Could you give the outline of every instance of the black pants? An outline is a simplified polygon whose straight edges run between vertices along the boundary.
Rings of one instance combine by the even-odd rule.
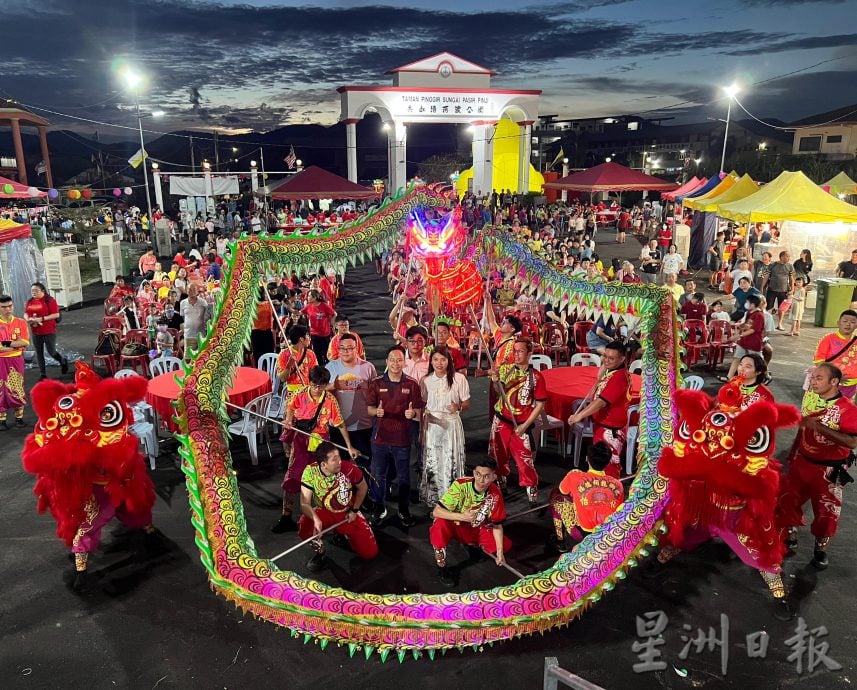
[[[56,333],[43,335],[32,334],[32,339],[31,343],[35,351],[38,365],[41,375],[46,375],[45,349],[56,360],[61,363],[64,361],[63,356],[58,353],[56,349]]]
[[[326,336],[315,335],[311,335],[311,341],[313,352],[315,353],[319,366],[325,366],[328,361],[327,354],[331,338],[330,334]]]
[[[275,344],[273,332],[269,329],[265,329],[261,330],[253,329],[250,336],[251,347],[254,360],[257,366],[262,355],[275,352]]]

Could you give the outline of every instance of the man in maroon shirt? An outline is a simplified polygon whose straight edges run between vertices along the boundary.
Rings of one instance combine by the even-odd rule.
[[[763,341],[765,334],[765,322],[764,315],[760,308],[761,300],[758,295],[748,295],[745,302],[746,313],[745,320],[738,333],[731,338],[736,344],[734,356],[728,374],[717,379],[727,384],[735,375],[741,359],[748,354],[755,354],[762,355]]]
[[[419,384],[413,379],[404,374],[405,349],[397,345],[389,348],[387,352],[387,372],[369,382],[366,397],[369,415],[376,418],[372,441],[372,473],[376,479],[371,493],[375,506],[371,519],[373,524],[379,524],[387,515],[385,504],[388,472],[392,463],[395,468],[398,485],[398,498],[399,520],[404,527],[411,527],[414,523],[409,510],[411,426],[412,422],[420,419],[420,410],[424,407]]]
[[[681,308],[679,313],[686,319],[695,319],[705,321],[708,311],[704,301],[704,294],[700,292],[694,292],[689,300],[685,301]]]

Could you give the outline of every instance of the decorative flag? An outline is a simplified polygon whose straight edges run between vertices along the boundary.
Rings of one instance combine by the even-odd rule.
[[[557,155],[551,164],[550,168],[552,168],[565,157],[565,155],[562,147],[561,147]]]
[[[41,176],[46,173],[47,167],[45,161],[41,160],[37,165],[35,169],[37,175]]]
[[[131,158],[128,159],[128,163],[135,169],[148,157],[148,153],[141,147]]]
[[[283,159],[290,171],[294,167],[297,159],[293,146],[290,146],[290,150],[288,155]]]

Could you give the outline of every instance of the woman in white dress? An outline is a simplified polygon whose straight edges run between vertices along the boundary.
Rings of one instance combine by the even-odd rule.
[[[674,243],[669,246],[668,252],[663,258],[661,268],[663,274],[672,273],[677,276],[684,267],[684,259],[677,251],[677,247]]]
[[[424,431],[423,450],[423,471],[419,491],[421,501],[431,506],[435,505],[456,479],[464,475],[465,467],[465,441],[460,412],[470,407],[469,385],[465,376],[455,372],[452,357],[447,348],[442,346],[437,348],[432,354],[429,371],[421,383],[422,398],[426,403],[423,416]]]

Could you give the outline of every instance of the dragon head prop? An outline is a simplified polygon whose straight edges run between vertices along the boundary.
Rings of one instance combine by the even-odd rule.
[[[50,509],[58,523],[57,534],[70,545],[79,524],[84,520],[85,508],[94,483],[105,485],[115,505],[125,503],[131,508],[154,503],[154,491],[141,453],[139,440],[131,431],[134,419],[130,405],[144,398],[147,385],[146,378],[102,379],[87,365],[77,361],[75,383],[71,385],[52,380],[45,380],[34,386],[31,395],[33,407],[38,417],[34,430],[26,439],[22,455],[23,468],[38,478],[33,492],[37,495],[39,512]]]
[[[779,463],[771,457],[775,448],[775,433],[777,429],[797,424],[801,417],[796,407],[763,401],[757,402],[742,411],[728,389],[719,395],[717,403],[702,391],[678,390],[675,395],[678,419],[673,447],[665,447],[657,468],[669,481],[671,501],[667,509],[668,543],[680,547],[685,528],[689,526],[733,526],[759,554],[761,564],[777,564],[781,559],[781,545],[773,528],[773,517],[779,486]]]

